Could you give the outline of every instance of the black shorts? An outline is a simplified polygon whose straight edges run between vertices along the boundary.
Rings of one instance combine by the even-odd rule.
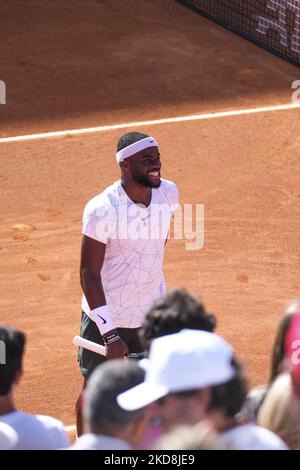
[[[87,379],[98,365],[106,361],[105,357],[101,355],[79,346],[78,353],[78,359],[80,370],[85,379]],[[104,345],[103,337],[102,337],[96,324],[85,312],[82,311],[80,336],[84,338],[99,344]],[[140,328],[116,328],[120,336],[125,342],[129,349],[129,354],[136,353],[143,354],[143,349],[138,335]]]

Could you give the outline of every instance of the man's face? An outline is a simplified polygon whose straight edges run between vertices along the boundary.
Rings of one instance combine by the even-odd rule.
[[[155,417],[160,418],[162,424],[165,429],[169,429],[179,425],[187,425],[192,426],[207,418],[208,397],[210,396],[208,389],[203,389],[205,390],[190,393],[188,392],[181,394],[170,394],[154,403],[152,406],[152,413]]]
[[[145,149],[130,157],[126,160],[131,177],[136,183],[140,184],[145,187],[150,188],[157,188],[161,185],[160,172],[161,166],[160,155],[157,147],[150,147]]]

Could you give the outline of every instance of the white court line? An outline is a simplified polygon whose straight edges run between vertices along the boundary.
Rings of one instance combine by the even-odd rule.
[[[42,139],[46,139],[52,137],[62,137],[68,135],[76,135],[101,132],[135,127],[139,127],[163,124],[183,122],[204,120],[243,115],[288,110],[298,108],[300,108],[300,105],[296,104],[288,104],[284,105],[278,105],[252,108],[214,113],[208,113],[159,119],[155,120],[141,121],[111,125],[88,128],[50,132],[35,134],[10,137],[0,138],[0,143],[4,143]],[[69,425],[64,428],[66,432],[72,432],[76,430],[76,425]]]
[[[298,108],[300,108],[300,104],[291,104],[268,106],[244,109],[212,113],[208,113],[159,119],[109,125],[87,128],[60,131],[48,132],[42,133],[0,138],[0,143],[6,143],[13,142],[34,140],[51,138],[52,137],[62,137],[68,135],[76,135],[92,133],[98,133],[107,131],[116,130],[135,127],[138,128],[145,126],[192,121],[204,120],[252,114],[267,112],[271,112],[287,110]]]

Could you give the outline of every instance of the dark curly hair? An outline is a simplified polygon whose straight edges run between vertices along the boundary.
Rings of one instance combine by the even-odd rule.
[[[144,320],[140,333],[140,339],[147,352],[150,346],[151,341],[155,338],[170,334],[176,333],[184,329],[195,329],[213,332],[216,326],[216,320],[214,315],[207,312],[203,304],[201,303],[184,289],[176,289],[169,292],[157,300],[153,303]]]
[[[145,138],[149,137],[149,136],[143,133],[139,132],[130,132],[125,134],[118,140],[117,147],[117,152],[118,152],[123,149],[134,143],[139,141]]]
[[[232,365],[235,370],[235,374],[231,380],[223,384],[211,387],[212,396],[208,409],[210,411],[220,411],[226,417],[232,418],[239,413],[245,401],[248,390],[248,386],[242,365],[234,357],[232,360]]]

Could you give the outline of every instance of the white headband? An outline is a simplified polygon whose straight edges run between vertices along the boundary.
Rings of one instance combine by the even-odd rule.
[[[116,158],[118,163],[122,162],[122,161],[131,156],[147,148],[152,147],[158,147],[158,145],[156,141],[151,137],[147,137],[134,143],[128,146],[116,153]]]

